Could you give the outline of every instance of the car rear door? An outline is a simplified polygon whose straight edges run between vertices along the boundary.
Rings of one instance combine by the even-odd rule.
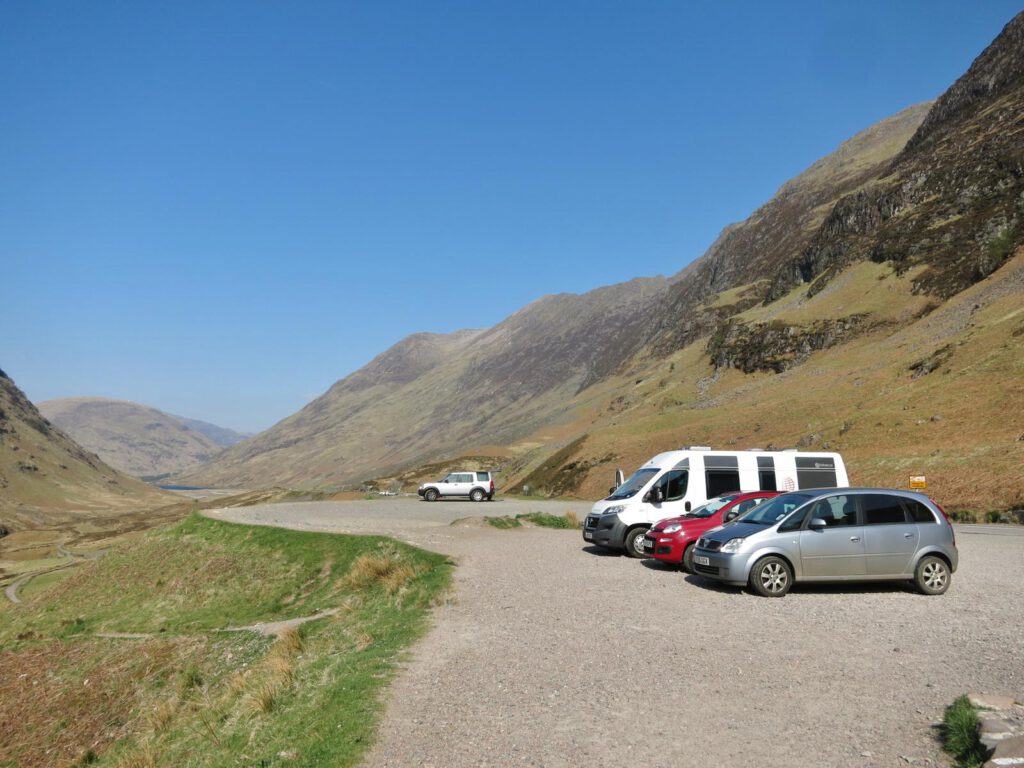
[[[919,541],[919,526],[910,520],[900,496],[878,493],[861,495],[867,575],[872,576],[895,576],[906,575],[909,571],[912,558],[917,549]]]
[[[810,514],[805,519],[805,527],[799,534],[802,578],[824,579],[862,576],[866,574],[864,539],[864,528],[858,523],[855,497],[851,494],[835,494],[821,498],[813,504]],[[824,521],[824,527],[809,528],[814,519]]]

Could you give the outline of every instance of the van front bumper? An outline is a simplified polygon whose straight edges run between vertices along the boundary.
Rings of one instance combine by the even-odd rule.
[[[628,529],[622,522],[617,514],[602,516],[588,515],[584,523],[582,534],[585,542],[591,544],[612,549],[624,549],[625,535]]]

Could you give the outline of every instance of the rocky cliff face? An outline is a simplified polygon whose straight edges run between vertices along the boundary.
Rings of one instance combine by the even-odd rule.
[[[890,263],[900,271],[923,267],[914,289],[944,299],[992,274],[1024,239],[1024,49],[1024,13],[1015,17],[965,74],[936,103],[906,147],[880,175],[862,188],[842,198],[833,208],[806,248],[778,271],[765,301],[774,301],[803,284],[812,296],[850,264],[863,260]]]

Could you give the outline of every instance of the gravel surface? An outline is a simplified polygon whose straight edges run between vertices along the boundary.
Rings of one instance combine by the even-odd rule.
[[[1024,536],[1021,529],[958,527],[960,567],[946,596],[924,597],[901,585],[795,587],[785,599],[759,598],[733,588],[719,587],[652,562],[632,560],[586,546],[578,532],[533,528],[507,530],[448,523],[465,516],[574,511],[582,520],[590,504],[565,502],[427,502],[396,500],[268,505],[212,513],[217,518],[306,529],[360,533],[379,532],[453,556],[458,564],[453,602],[437,611],[435,627],[415,649],[392,686],[378,742],[366,759],[366,767],[453,766],[836,766],[949,765],[935,738],[944,707],[963,692],[978,691],[1024,697]]]

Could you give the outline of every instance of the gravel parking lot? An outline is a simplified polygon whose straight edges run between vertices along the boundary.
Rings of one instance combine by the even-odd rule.
[[[1024,696],[1024,529],[957,528],[960,567],[946,596],[924,597],[901,585],[797,587],[784,599],[767,599],[712,584],[649,561],[637,561],[587,547],[578,532],[531,528],[508,530],[450,522],[465,516],[574,511],[582,520],[589,503],[501,501],[489,504],[382,499],[365,502],[281,504],[213,512],[211,516],[244,522],[353,533],[384,533],[452,556],[458,564],[452,604],[437,610],[435,628],[416,648],[392,686],[378,743],[365,761],[369,768],[424,766],[819,766],[949,765],[937,744],[935,728],[946,705],[962,692],[977,691]]]

